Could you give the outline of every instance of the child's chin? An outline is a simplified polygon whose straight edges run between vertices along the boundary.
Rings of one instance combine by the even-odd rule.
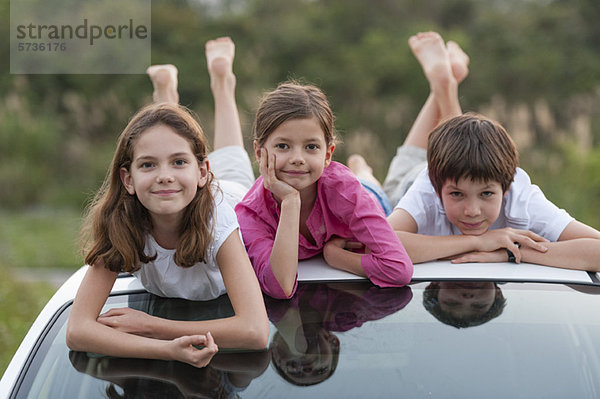
[[[473,229],[465,230],[461,230],[461,232],[463,235],[467,235],[478,236],[484,234],[487,230],[488,229],[481,228],[479,229]]]

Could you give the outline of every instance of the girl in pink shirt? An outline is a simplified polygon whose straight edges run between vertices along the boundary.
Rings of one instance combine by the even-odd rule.
[[[331,160],[335,146],[334,117],[325,95],[317,87],[288,82],[282,84],[264,97],[257,112],[254,128],[254,149],[260,168],[261,175],[241,202],[235,208],[246,248],[264,293],[276,298],[289,298],[295,293],[297,282],[298,260],[309,258],[322,253],[326,262],[332,267],[367,277],[376,285],[384,287],[406,285],[411,279],[413,266],[402,244],[386,220],[385,215],[375,198],[365,190],[352,172],[343,165]]]

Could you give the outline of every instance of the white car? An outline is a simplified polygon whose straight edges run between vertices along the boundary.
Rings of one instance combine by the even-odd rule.
[[[526,264],[472,264],[454,265],[444,261],[416,265],[412,284],[402,288],[377,288],[364,279],[327,267],[321,258],[301,262],[298,293],[290,300],[265,299],[271,325],[270,347],[263,351],[221,351],[203,370],[177,362],[118,358],[71,351],[65,345],[65,328],[72,302],[85,271],[85,267],[74,274],[58,291],[43,310],[26,336],[0,381],[0,398],[82,398],[145,397],[168,398],[225,397],[264,398],[371,398],[375,397],[478,398],[598,398],[600,394],[600,283],[598,274]],[[117,281],[104,308],[130,306],[164,317],[183,319],[212,318],[232,314],[231,306],[226,296],[205,303],[161,298],[146,293],[135,278],[123,275]]]

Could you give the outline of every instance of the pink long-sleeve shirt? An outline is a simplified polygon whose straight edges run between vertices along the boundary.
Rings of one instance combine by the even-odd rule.
[[[315,243],[311,243],[299,233],[298,260],[306,259],[322,253],[325,244],[334,236],[350,239],[364,244],[371,252],[361,256],[361,265],[367,276],[374,284],[383,287],[403,286],[409,283],[412,276],[413,266],[402,244],[387,221],[381,208],[374,197],[366,191],[348,168],[338,162],[331,162],[318,180],[317,197],[313,208],[306,222],[307,227]],[[259,177],[242,201],[235,208],[245,245],[263,291],[268,295],[275,298],[289,298],[284,292],[271,269],[270,258],[280,216],[280,208],[269,190],[265,189],[262,177]],[[290,296],[296,292],[297,282]]]

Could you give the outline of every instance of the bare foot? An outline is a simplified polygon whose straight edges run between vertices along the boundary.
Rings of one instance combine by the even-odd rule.
[[[448,51],[444,42],[439,34],[435,32],[425,32],[412,36],[409,40],[409,44],[413,53],[421,65],[424,72],[429,82],[431,92],[434,97],[439,109],[439,117],[443,119],[462,114],[458,100],[458,84],[453,74]]]
[[[210,85],[213,96],[215,107],[214,150],[229,146],[238,146],[243,148],[244,144],[236,102],[235,95],[236,78],[233,72],[233,63],[235,55],[235,43],[228,37],[222,37],[206,42],[205,47],[207,66],[210,78]]]
[[[441,36],[435,32],[425,32],[409,37],[409,45],[413,53],[419,62],[431,86],[433,92],[438,84],[445,85],[452,80],[454,80],[452,73],[448,52]]]
[[[358,177],[365,180],[375,184],[380,187],[382,187],[379,181],[374,177],[372,169],[361,155],[353,154],[348,157],[347,164],[348,168]]]
[[[228,37],[222,37],[207,42],[205,46],[205,50],[207,62],[207,66],[211,81],[211,88],[215,85],[226,83],[235,85],[235,76],[233,73],[233,64],[235,53],[235,46],[232,40]]]
[[[177,91],[178,79],[177,81],[178,70],[174,65],[168,64],[162,65],[153,65],[147,68],[146,72],[149,76],[153,84],[154,89],[153,96],[153,100],[156,102],[168,102],[177,104],[179,101],[179,96]]]
[[[470,61],[469,57],[457,43],[453,41],[448,41],[446,45],[453,75],[457,82],[460,83],[468,76],[469,70],[468,68]]]

